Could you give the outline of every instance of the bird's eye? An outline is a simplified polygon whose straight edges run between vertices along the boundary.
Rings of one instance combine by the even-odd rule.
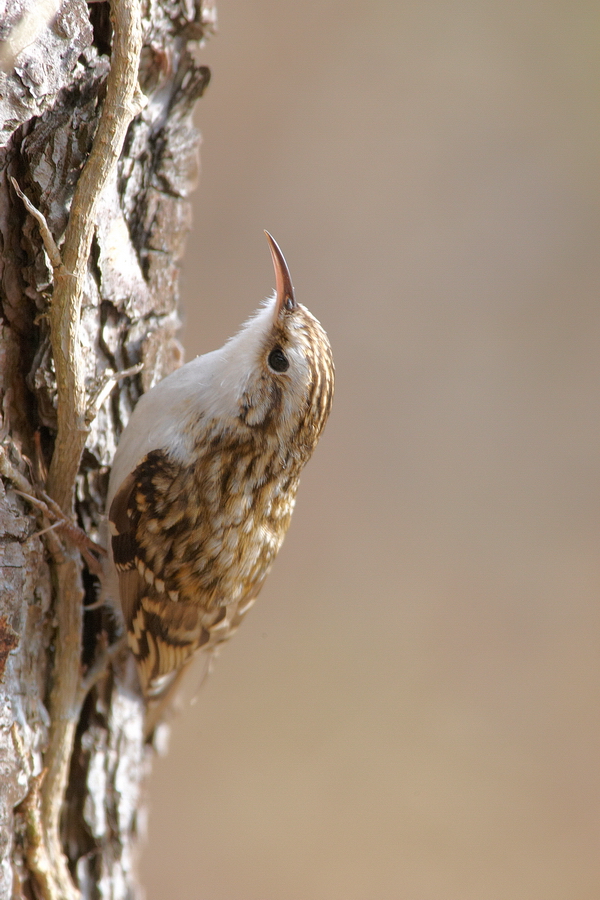
[[[268,362],[269,367],[274,371],[279,373],[284,372],[289,368],[289,361],[280,346],[276,346],[269,355]]]

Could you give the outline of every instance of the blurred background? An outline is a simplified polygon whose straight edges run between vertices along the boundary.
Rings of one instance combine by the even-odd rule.
[[[326,326],[335,350],[337,389],[332,418],[303,479],[293,525],[260,600],[199,691],[200,667],[188,686],[197,701],[174,721],[169,756],[156,762],[150,788],[149,840],[142,867],[149,900],[596,900],[600,895],[600,570],[598,550],[600,523],[600,109],[600,5],[580,0],[376,0],[370,4],[341,0],[218,0],[219,33],[200,54],[214,78],[196,113],[203,136],[202,173],[183,275],[186,358],[222,345],[275,285],[263,227],[272,231],[288,259],[298,296]]]

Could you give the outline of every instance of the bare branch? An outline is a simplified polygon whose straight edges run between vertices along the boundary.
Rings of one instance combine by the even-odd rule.
[[[73,515],[74,485],[89,428],[89,402],[85,385],[85,370],[79,335],[82,299],[99,198],[118,161],[129,124],[143,106],[137,79],[142,42],[141,6],[138,0],[112,0],[113,40],[106,98],[91,152],[76,186],[62,252],[63,265],[43,217],[26,202],[27,207],[37,221],[54,267],[54,293],[50,312],[51,340],[56,372],[58,396],[58,430],[47,483],[48,495],[68,517]],[[81,578],[81,561],[76,548],[68,546],[61,560],[55,560],[57,633],[53,683],[50,699],[51,723],[48,746],[45,754],[46,776],[41,787],[41,824],[43,829],[42,866],[31,865],[43,896],[74,900],[80,895],[73,884],[62,849],[59,832],[60,817],[67,781],[76,725],[82,700],[80,661],[84,593]],[[46,883],[47,859],[50,865],[51,883]],[[38,844],[39,833],[36,827],[35,836]]]
[[[142,44],[141,10],[139,0],[113,0],[111,7],[114,26],[110,70],[107,83],[107,93],[91,153],[79,179],[73,199],[62,252],[64,269],[56,279],[50,315],[52,347],[55,362],[58,392],[58,432],[48,478],[47,490],[67,515],[72,513],[75,480],[88,431],[86,420],[87,403],[84,366],[78,334],[84,285],[99,198],[118,161],[129,124],[145,105],[138,84],[139,61]]]

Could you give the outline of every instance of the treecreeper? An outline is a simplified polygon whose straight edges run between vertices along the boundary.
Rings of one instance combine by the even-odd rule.
[[[140,684],[150,708],[161,706],[197,650],[210,651],[233,634],[257,597],[289,527],[301,471],[315,449],[331,409],[334,386],[334,367],[329,339],[319,322],[296,298],[285,256],[267,231],[276,277],[275,295],[266,301],[223,347],[189,361],[141,396],[119,441],[110,479],[108,501],[110,538],[109,577],[120,602],[130,648],[136,660]]]

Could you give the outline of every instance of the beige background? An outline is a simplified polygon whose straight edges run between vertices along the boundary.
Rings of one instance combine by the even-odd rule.
[[[219,0],[220,32],[201,55],[215,77],[197,112],[204,139],[203,172],[184,272],[187,357],[219,346],[273,288],[273,275],[263,227],[273,232],[288,258],[299,298],[320,318],[330,334],[337,364],[337,393],[330,425],[304,477],[292,529],[258,605],[217,663],[214,673],[173,728],[170,755],[156,765],[151,787],[150,841],[143,868],[149,900],[595,900],[600,896],[600,679],[599,454],[600,332],[600,109],[600,7],[595,2],[336,0]]]

